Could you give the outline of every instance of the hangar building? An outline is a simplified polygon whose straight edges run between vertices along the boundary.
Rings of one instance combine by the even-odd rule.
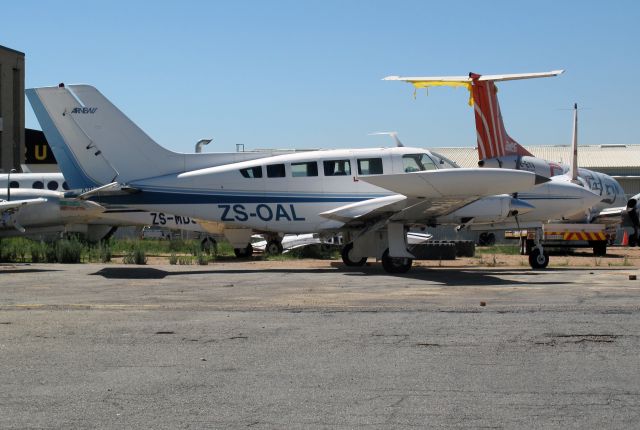
[[[25,77],[25,54],[20,52],[0,45],[0,172],[8,172],[12,169],[19,169],[24,159],[25,147],[24,141],[25,115],[25,97],[24,93]]]

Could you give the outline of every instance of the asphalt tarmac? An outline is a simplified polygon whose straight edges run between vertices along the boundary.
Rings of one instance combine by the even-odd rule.
[[[387,276],[378,265],[353,270],[323,262],[310,262],[308,267],[282,262],[216,264],[204,266],[46,265],[0,265],[0,428],[415,428],[639,428],[640,420],[640,281],[628,278],[639,273],[636,268],[558,268],[537,272],[525,268],[418,268],[403,276]]]

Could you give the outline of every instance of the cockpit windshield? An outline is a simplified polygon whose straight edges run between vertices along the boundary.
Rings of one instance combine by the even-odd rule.
[[[406,154],[402,156],[403,164],[403,168],[406,173],[412,172],[432,170],[438,169],[437,168],[433,160],[425,153],[421,153],[419,154]]]
[[[431,152],[431,155],[440,166],[440,168],[458,168],[459,166],[453,161],[445,157],[440,154],[433,152]]]

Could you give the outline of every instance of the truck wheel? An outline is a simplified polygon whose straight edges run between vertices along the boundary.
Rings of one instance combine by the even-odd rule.
[[[352,257],[351,252],[353,249],[353,243],[349,243],[343,247],[341,251],[341,256],[343,261],[346,266],[353,267],[363,266],[367,260],[366,256],[360,259],[356,259]]]
[[[607,251],[607,245],[606,241],[598,241],[593,243],[593,252],[594,256],[605,256]]]
[[[381,259],[384,270],[388,273],[405,273],[411,268],[413,260],[409,258],[399,258],[389,257],[389,250],[387,249],[383,254]]]
[[[543,269],[547,267],[549,263],[549,256],[540,252],[539,248],[535,248],[530,251],[529,257],[529,262],[530,266],[534,269]]]

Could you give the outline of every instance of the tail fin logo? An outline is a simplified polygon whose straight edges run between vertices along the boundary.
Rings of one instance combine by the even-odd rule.
[[[73,114],[94,114],[97,110],[99,108],[95,107],[84,107],[82,108],[72,108],[74,109],[70,112]]]

